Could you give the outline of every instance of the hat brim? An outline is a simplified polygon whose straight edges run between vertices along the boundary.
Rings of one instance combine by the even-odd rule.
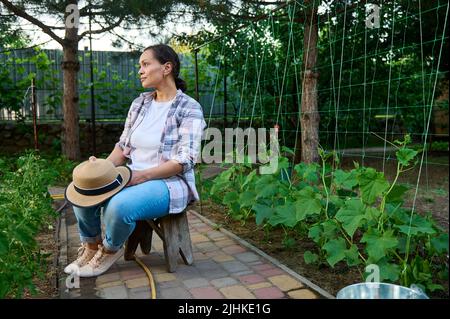
[[[106,201],[119,192],[127,185],[131,178],[132,173],[129,167],[125,166],[116,167],[117,170],[122,177],[122,184],[115,189],[106,193],[100,195],[90,196],[79,194],[75,189],[73,181],[68,185],[65,191],[65,199],[73,205],[79,207],[86,208],[96,206]]]

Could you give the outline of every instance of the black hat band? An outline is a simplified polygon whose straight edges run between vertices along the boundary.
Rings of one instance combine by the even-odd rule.
[[[111,183],[107,185],[100,188],[92,189],[81,189],[74,185],[75,190],[79,193],[83,195],[90,196],[95,196],[104,194],[111,191],[115,189],[121,185],[123,180],[121,175],[119,174],[115,180]]]

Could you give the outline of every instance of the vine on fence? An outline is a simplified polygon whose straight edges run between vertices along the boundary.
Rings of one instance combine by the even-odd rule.
[[[2,62],[6,65],[13,65],[13,68],[5,67],[0,70],[0,108],[16,114],[18,120],[24,120],[27,115],[24,109],[29,103],[29,89],[32,78],[36,78],[36,90],[45,90],[49,92],[39,104],[46,109],[46,115],[53,115],[58,118],[62,118],[62,102],[63,90],[61,85],[60,70],[52,67],[55,61],[49,58],[47,54],[39,48],[35,48],[33,53],[30,57],[20,58],[15,57],[9,52],[5,53]],[[94,96],[96,108],[100,110],[108,110],[112,116],[125,116],[132,100],[143,90],[137,80],[138,65],[136,65],[136,72],[132,71],[122,77],[117,69],[109,62],[101,68],[98,60],[93,60],[93,69],[94,81],[92,82],[89,73],[83,72],[79,73],[79,103],[80,109],[87,108],[91,102],[91,87],[94,86]],[[111,82],[107,77],[106,69],[111,69]],[[83,57],[79,56],[79,61],[83,63]],[[85,55],[89,58],[89,52]]]

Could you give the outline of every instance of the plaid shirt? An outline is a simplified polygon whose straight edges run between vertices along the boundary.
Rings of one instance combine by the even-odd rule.
[[[161,143],[158,151],[159,163],[161,164],[170,160],[175,160],[182,165],[183,169],[181,173],[171,177],[163,179],[169,189],[170,199],[169,213],[178,213],[184,210],[189,203],[200,200],[195,184],[195,180],[194,167],[200,152],[201,141],[203,132],[206,126],[201,105],[195,100],[178,89],[175,99],[169,109],[161,139]],[[137,128],[144,118],[146,113],[151,106],[151,102],[155,96],[155,92],[145,92],[133,101],[129,110],[123,131],[117,144],[122,150],[125,157],[130,158],[135,148],[130,143],[131,134]]]

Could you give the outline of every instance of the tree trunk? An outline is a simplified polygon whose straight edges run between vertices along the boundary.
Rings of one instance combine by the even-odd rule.
[[[304,32],[304,43],[303,62],[304,70],[302,87],[301,118],[301,139],[302,143],[301,147],[302,161],[306,163],[317,162],[319,159],[318,153],[319,135],[319,119],[317,95],[317,82],[318,74],[314,70],[316,64],[318,52],[317,47],[318,32],[317,21],[317,6],[311,7],[313,0],[305,1],[305,5],[309,6],[309,11],[306,18]]]
[[[79,127],[79,115],[77,75],[80,67],[78,59],[78,40],[77,36],[78,30],[77,28],[66,28],[65,39],[64,38],[65,44],[63,47],[63,63],[62,61],[64,91],[63,104],[63,108],[64,120],[61,139],[62,145],[62,152],[69,160],[80,160]]]
[[[296,131],[300,121],[300,106],[298,102],[298,89],[299,83],[298,83],[296,74],[295,74],[292,81],[292,91],[293,103],[292,116],[291,120],[293,125],[293,130]],[[301,149],[302,151],[301,142],[301,127],[299,127],[295,137],[294,146],[293,144],[294,149],[293,164],[294,165],[301,162]]]

